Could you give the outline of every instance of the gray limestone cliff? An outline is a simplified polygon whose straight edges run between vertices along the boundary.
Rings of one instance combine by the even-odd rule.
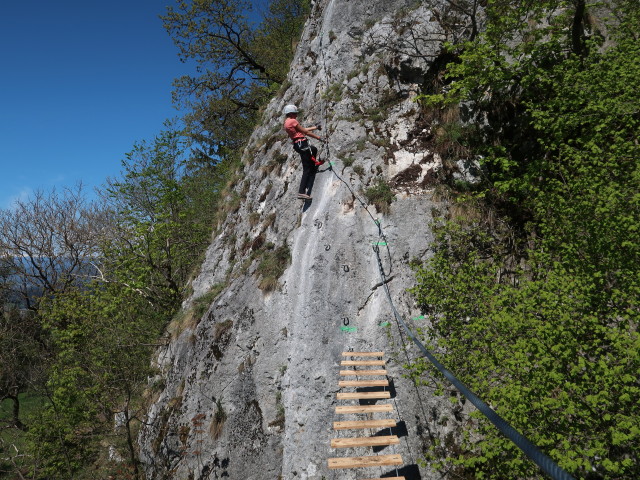
[[[399,332],[383,288],[372,245],[379,241],[376,219],[384,231],[389,248],[382,256],[394,304],[406,320],[419,314],[407,289],[415,283],[409,261],[428,255],[432,235],[428,227],[435,204],[431,193],[442,161],[429,148],[429,130],[414,99],[429,69],[429,60],[439,48],[439,36],[429,11],[412,1],[318,0],[306,25],[289,76],[278,97],[271,101],[245,152],[243,177],[238,181],[225,218],[216,231],[197,278],[192,281],[193,293],[183,308],[196,317],[173,327],[171,343],[157,352],[156,360],[160,373],[150,387],[150,407],[139,439],[142,460],[148,479],[307,479],[380,477],[394,468],[333,472],[327,468],[327,458],[347,453],[329,449],[330,439],[341,434],[332,431],[341,351],[386,350],[389,374],[394,384],[394,417],[400,419],[400,443],[379,453],[401,453],[406,466],[400,468],[407,478],[442,478],[420,460],[435,437],[442,438],[455,427],[450,420],[456,414],[449,401],[433,395],[432,387],[417,387],[403,376],[402,364],[418,355]],[[303,108],[302,124],[322,123],[330,141],[320,154],[332,162],[333,170],[321,166],[312,191],[313,201],[305,205],[295,198],[301,173],[300,161],[282,129],[282,107],[291,102]],[[391,185],[395,199],[386,211],[378,211],[374,205],[363,205],[364,191],[382,180]],[[274,285],[263,268],[267,259],[287,267]],[[365,454],[367,450],[357,450],[349,455]]]

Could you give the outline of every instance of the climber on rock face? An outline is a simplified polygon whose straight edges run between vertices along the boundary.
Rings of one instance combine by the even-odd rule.
[[[297,119],[298,109],[294,104],[285,105],[283,112],[286,116],[284,124],[284,129],[292,140],[294,150],[300,154],[303,168],[303,172],[298,193],[298,199],[311,200],[310,189],[319,165],[323,164],[324,160],[320,161],[316,160],[317,148],[309,143],[307,136],[323,141],[320,137],[312,133],[313,130],[321,130],[320,126],[305,127],[301,126]]]

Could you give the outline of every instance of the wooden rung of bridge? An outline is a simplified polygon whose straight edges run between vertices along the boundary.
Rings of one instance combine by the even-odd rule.
[[[391,398],[390,392],[386,391],[381,391],[379,392],[355,392],[337,393],[335,397],[339,400],[349,400],[372,399],[387,399]]]
[[[363,375],[361,376],[376,375],[382,375],[387,376],[387,370],[381,369],[359,369],[357,370],[340,370],[339,375],[342,376],[358,376]]]
[[[389,386],[389,382],[385,379],[386,380],[347,380],[339,381],[338,384],[339,387],[385,387]]]
[[[389,445],[399,444],[399,438],[395,435],[390,435],[388,436],[356,437],[348,438],[335,438],[331,440],[331,448],[345,448],[368,447],[388,446]]]
[[[392,419],[380,419],[378,420],[367,420],[347,421],[343,421],[333,422],[333,426],[334,430],[362,429],[375,428],[391,428],[397,426],[396,420]]]
[[[328,467],[331,469],[336,469],[357,468],[382,466],[401,465],[403,462],[401,456],[396,454],[391,455],[364,456],[358,457],[350,457],[328,458]]]
[[[386,361],[382,360],[342,360],[340,364],[342,366],[384,366]]]
[[[382,404],[378,405],[366,405],[344,406],[336,406],[335,411],[336,414],[361,414],[368,413],[389,412],[393,412],[393,406],[390,404]]]
[[[405,478],[404,476],[401,476],[397,477],[392,477],[378,478],[362,479],[365,480],[405,480]]]
[[[384,356],[385,352],[381,351],[383,352],[342,352],[342,356],[351,356],[370,357],[380,357]]]

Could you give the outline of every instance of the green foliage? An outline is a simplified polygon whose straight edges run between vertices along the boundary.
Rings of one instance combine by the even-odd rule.
[[[140,293],[153,303],[175,308],[182,299],[182,289],[197,257],[192,253],[204,250],[209,239],[210,225],[201,221],[198,214],[200,210],[199,199],[188,197],[189,189],[183,184],[185,139],[179,132],[174,130],[163,131],[150,146],[145,142],[138,143],[123,162],[124,173],[121,179],[111,180],[105,190],[105,195],[113,212],[117,234],[105,238],[104,250],[105,276]]]
[[[187,107],[184,132],[171,123],[153,140],[136,143],[124,160],[121,177],[108,181],[102,192],[103,206],[86,203],[80,188],[62,196],[40,194],[22,210],[1,211],[3,247],[24,239],[40,249],[9,254],[0,267],[0,297],[21,285],[27,286],[18,293],[31,302],[32,316],[8,310],[0,323],[0,399],[9,399],[2,403],[2,421],[16,426],[11,437],[0,435],[0,477],[8,470],[17,478],[142,478],[135,444],[144,406],[142,393],[150,374],[150,356],[167,324],[188,292],[188,279],[193,275],[215,226],[236,210],[250,185],[237,189],[243,147],[265,104],[284,83],[298,38],[310,8],[309,0],[270,0],[262,20],[256,22],[251,1],[182,1],[167,10],[164,25],[180,49],[181,58],[198,63],[198,76],[176,79],[175,100]],[[277,280],[290,260],[289,248],[256,248],[251,260],[260,257],[261,288],[277,288]],[[175,321],[175,330],[194,325],[223,286],[218,285]],[[30,255],[39,269],[38,277],[12,267],[28,263],[7,261]],[[115,466],[106,460],[106,444],[116,447],[125,462]],[[222,406],[219,402],[214,431],[224,423]],[[25,390],[42,401],[37,405],[25,404]],[[286,154],[274,157],[275,169],[287,160]],[[275,213],[265,219],[264,229],[275,222]],[[114,429],[114,415],[120,425]]]
[[[290,263],[291,259],[291,253],[288,245],[283,245],[277,248],[272,244],[267,244],[264,251],[262,253],[262,257],[255,272],[262,277],[258,287],[267,292],[274,290],[278,285],[278,280],[282,275]]]
[[[369,203],[373,204],[379,212],[385,213],[389,213],[389,208],[395,197],[389,185],[383,180],[379,180],[377,184],[368,188],[363,192]]]
[[[215,284],[210,288],[208,292],[194,300],[194,315],[198,318],[202,317],[213,301],[222,291],[226,285],[222,284]]]
[[[402,101],[402,97],[392,90],[384,92],[379,101],[375,106],[368,108],[362,113],[364,117],[375,122],[381,122],[387,119],[390,109]]]
[[[345,167],[350,167],[354,164],[355,160],[356,159],[352,156],[347,156],[349,157],[342,157],[341,159]]]
[[[640,49],[636,33],[640,24],[636,7],[624,0],[612,3],[618,20],[609,24],[602,11],[585,2],[544,1],[533,4],[489,2],[487,30],[476,41],[450,47],[460,60],[448,67],[449,87],[426,100],[429,105],[467,103],[470,118],[482,119],[481,128],[464,138],[472,152],[481,157],[486,175],[482,190],[475,195],[495,220],[463,215],[437,225],[434,256],[416,271],[418,283],[413,292],[433,327],[424,333],[426,342],[444,353],[441,360],[498,412],[577,478],[637,478],[640,453],[640,408],[632,399],[639,395],[640,347],[638,306],[640,251],[637,235],[640,223],[639,121]],[[463,436],[461,442],[434,452],[435,457],[462,476],[473,478],[527,478],[539,475],[536,467],[482,418],[477,418],[477,432]],[[603,33],[595,32],[595,25],[607,25],[608,48],[601,47]],[[416,374],[429,367],[418,363]]]
[[[323,99],[333,102],[339,102],[342,98],[344,90],[344,85],[340,82],[336,82],[328,87],[323,94]]]
[[[25,473],[29,470],[30,458],[25,455],[27,451],[27,441],[25,431],[17,428],[5,428],[13,422],[14,408],[14,403],[12,399],[6,399],[0,403],[0,423],[4,428],[0,429],[0,478],[14,478],[10,476],[17,470]],[[18,395],[20,419],[26,425],[30,425],[33,419],[42,408],[47,399],[42,396],[32,392],[27,393],[22,393]]]
[[[40,381],[42,375],[39,367],[47,348],[47,340],[35,315],[31,312],[21,311],[16,308],[2,305],[3,310],[0,315],[0,400],[4,406],[12,403],[11,410],[3,411],[0,417],[1,424],[21,429],[25,428],[21,418],[22,399],[24,394]]]
[[[458,222],[439,228],[436,255],[417,271],[418,285],[413,291],[423,310],[428,313],[433,327],[428,333],[427,342],[448,353],[443,360],[463,381],[531,440],[557,459],[562,467],[580,476],[594,468],[607,478],[634,478],[638,473],[627,459],[637,457],[640,432],[640,410],[632,398],[640,393],[636,380],[640,362],[640,337],[634,326],[638,320],[637,312],[623,304],[612,308],[625,297],[634,298],[619,291],[605,297],[596,279],[563,268],[561,264],[539,264],[533,269],[496,280],[496,273],[504,269],[505,260],[491,244],[489,234],[475,228],[463,229]],[[478,419],[482,440],[464,443],[465,454],[449,460],[475,475],[490,478],[523,477],[536,475],[536,468],[486,420]]]
[[[254,22],[248,18],[254,7],[251,2],[234,0],[210,1],[192,1],[181,0],[176,8],[170,7],[162,18],[165,27],[179,48],[181,59],[196,61],[202,74],[196,77],[185,76],[175,81],[174,99],[183,103],[191,111],[186,117],[189,135],[201,148],[201,155],[222,158],[230,152],[239,150],[245,143],[250,131],[258,119],[260,109],[276,92],[285,79],[297,40],[309,10],[309,0],[271,0],[261,22]]]
[[[121,453],[137,473],[137,452],[132,448],[136,433],[136,423],[142,410],[141,396],[146,380],[153,372],[148,358],[167,320],[166,314],[153,308],[140,296],[115,284],[95,284],[76,291],[44,299],[41,314],[54,346],[45,389],[48,404],[39,413],[28,432],[30,456],[39,461],[34,462],[34,474],[60,478],[74,477],[78,471],[89,466],[96,458],[101,438],[114,429],[113,418],[118,413],[122,419],[121,426],[116,435],[127,439],[129,450]]]
[[[216,440],[221,435],[227,416],[227,414],[222,404],[222,399],[218,398],[216,401],[216,410],[213,417],[210,427],[210,433],[213,440]]]

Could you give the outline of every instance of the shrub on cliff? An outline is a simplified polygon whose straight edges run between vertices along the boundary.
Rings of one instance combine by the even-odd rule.
[[[468,143],[483,163],[485,182],[473,201],[483,203],[508,229],[498,230],[492,222],[452,218],[438,226],[434,257],[417,269],[416,299],[433,324],[427,340],[442,348],[444,362],[502,415],[568,471],[579,478],[637,478],[640,453],[640,409],[634,400],[640,393],[637,380],[640,370],[639,301],[640,229],[640,145],[640,102],[636,93],[640,87],[640,49],[637,35],[640,19],[634,2],[613,1],[614,23],[586,3],[549,0],[526,8],[508,3],[490,3],[487,30],[474,41],[455,47],[459,60],[448,68],[450,83],[446,91],[427,98],[427,105],[465,102],[476,119],[485,119]],[[477,436],[468,435],[458,450],[449,450],[443,463],[452,465],[460,475],[477,478],[528,478],[538,475],[536,467],[485,420],[477,418]],[[607,47],[595,25],[607,25]]]

